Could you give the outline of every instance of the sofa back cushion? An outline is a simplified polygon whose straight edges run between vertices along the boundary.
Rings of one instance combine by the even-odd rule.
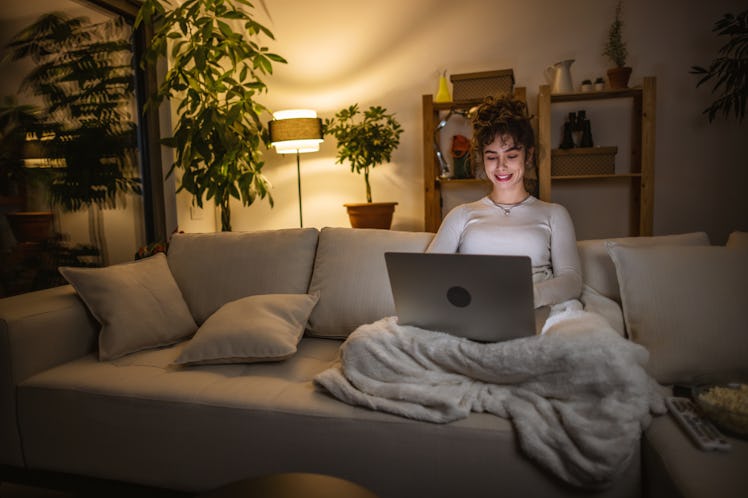
[[[267,230],[251,232],[232,232],[197,234],[175,234],[171,241],[168,252],[169,266],[196,321],[200,325],[214,312],[226,303],[251,295],[268,294],[305,294],[309,284],[319,232],[315,228]]]
[[[632,246],[621,243],[610,243],[610,252],[619,277],[625,323],[631,339],[647,348],[650,353],[648,368],[651,375],[661,384],[680,383],[687,384],[730,381],[748,378],[748,335],[745,323],[748,306],[748,250],[727,248],[718,246],[681,248]]]
[[[307,333],[312,336],[334,338],[345,338],[360,325],[373,322],[383,317],[396,314],[384,257],[386,251],[423,252],[433,237],[434,233],[368,229],[334,228],[323,228],[320,233],[316,258],[309,293],[319,292],[320,299],[311,316]]]
[[[688,233],[672,235],[641,237],[629,237],[606,239],[584,240],[577,243],[581,264],[584,283],[599,293],[620,303],[621,297],[616,269],[606,247],[607,242],[623,243],[629,246],[653,246],[666,245],[689,246],[708,246],[710,242],[708,236],[705,232]]]

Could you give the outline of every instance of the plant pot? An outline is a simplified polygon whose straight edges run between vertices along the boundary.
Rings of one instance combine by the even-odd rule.
[[[632,70],[632,67],[616,67],[608,70],[607,73],[608,78],[611,89],[624,89],[628,88],[628,84]]]
[[[352,228],[367,228],[390,229],[393,215],[397,202],[374,202],[372,203],[355,203],[343,204],[347,209]]]
[[[38,243],[49,239],[52,235],[52,231],[53,213],[49,211],[41,212],[24,212],[6,213],[6,217],[15,238],[18,243]]]

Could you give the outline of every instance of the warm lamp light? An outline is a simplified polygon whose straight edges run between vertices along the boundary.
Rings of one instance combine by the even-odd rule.
[[[315,152],[319,150],[319,144],[323,141],[322,134],[322,123],[313,110],[297,110],[280,111],[273,113],[273,120],[269,122],[269,131],[271,144],[279,154],[285,154],[296,153],[297,165],[297,177],[300,226],[303,226],[300,173],[300,153]]]

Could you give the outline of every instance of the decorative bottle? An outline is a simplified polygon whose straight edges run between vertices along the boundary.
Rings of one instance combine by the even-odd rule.
[[[434,102],[440,103],[447,102],[451,102],[451,97],[448,86],[446,75],[446,70],[444,70],[439,78],[439,85],[437,94],[434,98]]]

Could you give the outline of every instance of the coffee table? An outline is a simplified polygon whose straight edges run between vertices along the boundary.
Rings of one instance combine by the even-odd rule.
[[[243,480],[226,485],[205,494],[201,494],[199,498],[379,498],[374,493],[359,485],[343,479],[326,475],[309,473],[280,473]]]

